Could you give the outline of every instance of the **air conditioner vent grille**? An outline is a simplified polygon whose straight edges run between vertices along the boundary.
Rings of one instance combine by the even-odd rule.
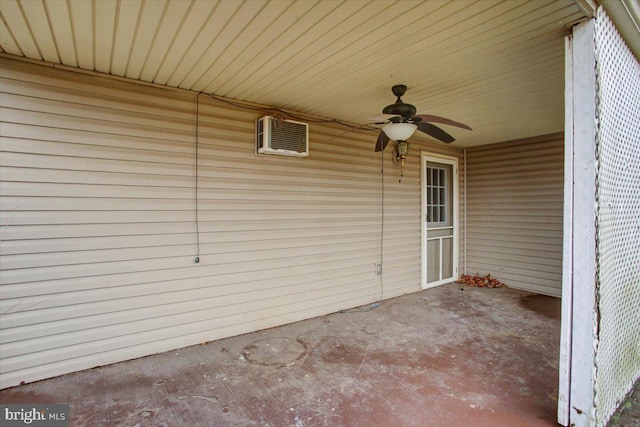
[[[302,152],[306,151],[307,135],[307,131],[306,126],[286,121],[271,120],[271,147],[275,149],[281,149]]]

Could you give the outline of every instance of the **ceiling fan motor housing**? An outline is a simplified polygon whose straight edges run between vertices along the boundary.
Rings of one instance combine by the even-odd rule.
[[[404,85],[394,85],[392,89],[393,94],[397,96],[397,99],[395,103],[387,106],[383,109],[383,114],[390,114],[402,116],[400,117],[390,119],[391,122],[407,122],[416,114],[417,110],[415,106],[411,104],[404,103],[401,98],[405,93],[408,87]]]

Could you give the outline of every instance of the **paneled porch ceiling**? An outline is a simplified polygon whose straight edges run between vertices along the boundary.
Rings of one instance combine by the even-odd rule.
[[[402,100],[416,105],[419,113],[445,116],[470,125],[474,132],[442,126],[458,139],[453,145],[470,146],[561,132],[564,125],[564,38],[570,26],[585,17],[573,0],[390,1],[386,0],[309,1],[267,0],[234,1],[189,0],[1,0],[0,5],[0,43],[3,56],[21,57],[196,91],[361,124],[395,100],[390,87],[401,82],[410,88]]]

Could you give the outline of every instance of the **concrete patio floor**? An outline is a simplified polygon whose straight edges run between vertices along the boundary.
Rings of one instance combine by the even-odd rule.
[[[71,426],[435,426],[494,427],[556,426],[556,406],[560,317],[560,300],[510,289],[484,289],[451,284],[380,302],[379,307],[367,306],[275,328],[67,375],[0,391],[0,403],[70,403]]]

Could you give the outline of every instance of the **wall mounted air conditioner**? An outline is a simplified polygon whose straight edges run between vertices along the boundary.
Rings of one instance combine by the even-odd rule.
[[[308,124],[306,123],[289,120],[280,120],[270,116],[265,116],[257,120],[256,135],[257,153],[262,154],[268,154],[303,157],[309,155],[308,130]]]

